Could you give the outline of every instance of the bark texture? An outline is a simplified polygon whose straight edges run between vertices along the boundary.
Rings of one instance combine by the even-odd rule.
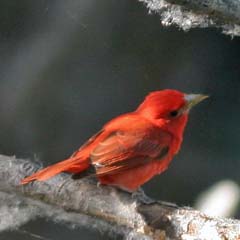
[[[161,21],[164,26],[168,26],[173,24],[178,26],[184,30],[188,30],[195,27],[214,27],[221,28],[224,33],[233,36],[240,36],[240,0],[138,0],[145,3],[150,12],[155,12],[159,14],[161,18]]]
[[[76,180],[72,180],[69,174],[62,174],[51,179],[45,182],[36,182],[23,186],[19,186],[19,181],[25,176],[30,174],[38,168],[37,164],[31,161],[0,155],[0,209],[5,204],[9,206],[8,215],[13,214],[14,221],[18,218],[24,220],[18,224],[13,224],[12,228],[15,228],[31,219],[33,216],[27,217],[26,211],[30,209],[31,214],[33,213],[35,219],[38,216],[45,216],[59,221],[63,220],[71,223],[76,226],[81,225],[85,225],[103,231],[110,232],[113,236],[120,235],[127,239],[182,239],[186,240],[201,239],[231,240],[240,239],[240,222],[237,220],[210,217],[202,213],[191,208],[179,207],[173,204],[156,201],[149,204],[144,203],[141,195],[134,197],[130,194],[111,187],[103,186],[97,186],[95,178],[87,178]],[[150,202],[151,199],[145,196],[144,199]],[[0,222],[0,230],[3,223]]]

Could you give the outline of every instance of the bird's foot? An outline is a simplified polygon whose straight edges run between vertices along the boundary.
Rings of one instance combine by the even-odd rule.
[[[132,192],[132,198],[136,199],[138,202],[146,204],[151,204],[156,203],[156,201],[147,196],[144,192],[143,189],[140,188],[136,190],[137,191]]]

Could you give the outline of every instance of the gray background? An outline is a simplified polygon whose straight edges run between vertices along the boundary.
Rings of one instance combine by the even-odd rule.
[[[192,205],[198,193],[217,181],[226,178],[239,182],[240,156],[239,144],[240,136],[240,60],[240,40],[222,35],[217,29],[196,29],[185,33],[176,28],[162,28],[158,15],[149,15],[144,5],[134,0],[101,0],[59,0],[17,1],[1,0],[0,7],[0,153],[25,158],[37,158],[47,165],[66,158],[107,121],[119,114],[134,110],[148,92],[165,88],[175,88],[185,92],[204,93],[211,95],[210,99],[201,104],[191,112],[190,120],[185,133],[184,142],[180,153],[175,158],[168,171],[156,177],[144,186],[144,190],[153,197],[168,201],[176,202],[181,205]],[[71,230],[64,226],[41,219],[25,225],[21,228],[52,239],[105,239],[109,237],[84,229]],[[16,232],[0,233],[0,239],[33,239],[35,238]]]

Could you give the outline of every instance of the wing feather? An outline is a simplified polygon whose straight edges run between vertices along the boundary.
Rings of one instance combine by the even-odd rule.
[[[168,148],[167,141],[165,145],[157,138],[151,138],[151,136],[145,136],[121,131],[117,131],[112,133],[106,138],[91,152],[90,157],[92,164],[95,167],[97,176],[102,176],[106,175],[115,174],[127,169],[133,168],[138,166],[146,164],[155,159],[159,159],[159,156],[161,156],[161,160],[168,152]]]

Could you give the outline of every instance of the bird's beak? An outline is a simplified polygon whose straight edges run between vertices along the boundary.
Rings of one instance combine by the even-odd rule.
[[[186,94],[185,93],[184,98],[186,101],[186,110],[190,110],[191,108],[205,99],[209,97],[209,96],[201,94]]]

